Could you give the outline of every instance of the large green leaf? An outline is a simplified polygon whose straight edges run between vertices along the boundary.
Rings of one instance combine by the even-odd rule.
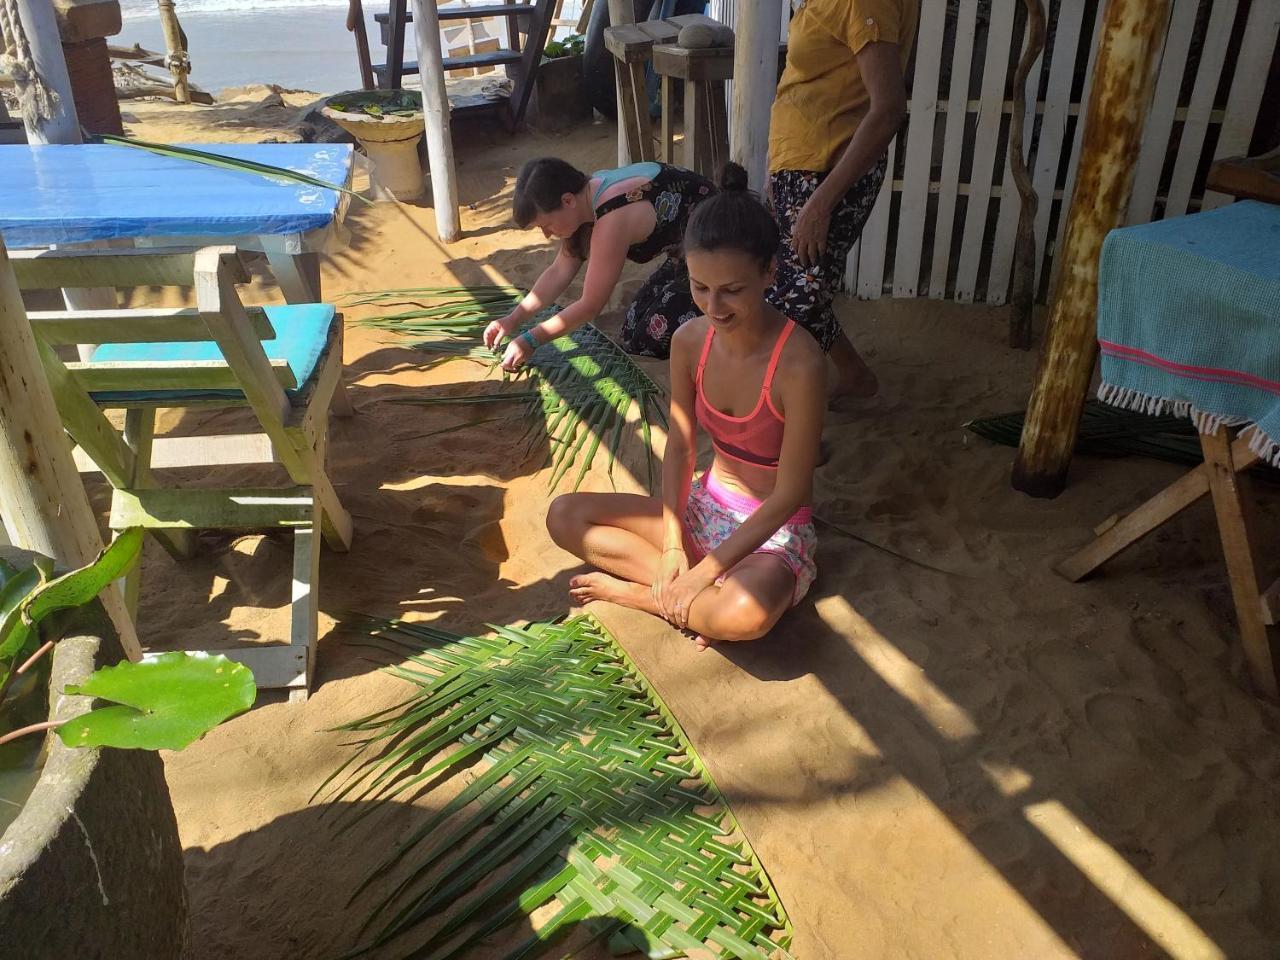
[[[28,645],[34,633],[34,626],[23,617],[23,606],[40,586],[47,581],[52,571],[52,560],[40,556],[33,565],[10,576],[0,591],[0,682],[5,678],[14,661]]]
[[[133,527],[122,532],[89,564],[55,579],[39,588],[24,607],[24,616],[30,622],[37,623],[56,610],[88,604],[109,584],[127,573],[138,560],[142,546],[144,532],[141,527]]]
[[[692,747],[660,698],[598,622],[586,615],[561,623],[534,624],[524,629],[496,628],[493,637],[463,637],[425,625],[367,618],[355,621],[369,636],[367,644],[408,660],[391,671],[415,685],[414,697],[343,727],[364,737],[358,754],[327,782],[324,795],[330,803],[360,800],[358,817],[446,771],[470,780],[443,808],[428,812],[407,837],[388,836],[385,860],[357,887],[357,898],[380,892],[348,958],[379,950],[378,956],[446,960],[468,956],[472,947],[519,919],[537,927],[505,960],[542,956],[577,923],[596,940],[618,934],[617,944],[646,950],[651,958],[701,954],[745,960],[785,957],[791,929],[777,895]]]
[[[66,687],[66,693],[98,697],[118,705],[98,708],[58,728],[57,734],[67,746],[181,750],[223,721],[252,707],[257,689],[250,669],[223,656],[200,653],[170,652],[137,663],[125,662],[95,671],[83,684]]]

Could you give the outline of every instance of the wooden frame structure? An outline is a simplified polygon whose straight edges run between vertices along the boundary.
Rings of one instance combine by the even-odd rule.
[[[342,317],[335,313],[328,322],[323,349],[307,383],[297,384],[287,361],[269,359],[261,341],[277,336],[265,309],[243,307],[234,285],[249,280],[235,247],[134,250],[20,251],[10,255],[20,289],[195,285],[195,308],[110,309],[34,312],[28,316],[63,427],[113,487],[110,527],[115,531],[142,525],[177,559],[191,555],[196,530],[292,529],[295,535],[290,645],[249,647],[221,652],[251,667],[260,687],[282,687],[303,698],[310,688],[317,639],[318,531],[332,548],[346,551],[352,538],[352,519],[341,503],[324,468],[329,412],[350,413],[342,381]],[[215,438],[155,439],[156,408],[250,406],[262,427],[262,434]],[[161,488],[153,473],[156,468],[278,462],[294,484],[283,488]],[[223,361],[63,362],[55,348],[81,343],[169,344],[196,341],[215,341]],[[124,430],[118,433],[102,411],[107,408],[125,409]],[[136,604],[138,585],[136,572],[126,584],[126,599]]]

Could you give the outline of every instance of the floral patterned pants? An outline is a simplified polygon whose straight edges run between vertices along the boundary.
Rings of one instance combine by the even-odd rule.
[[[792,246],[792,231],[802,208],[828,174],[816,171],[786,170],[774,172],[770,177],[773,211],[783,234],[776,281],[766,296],[773,306],[812,334],[824,351],[829,351],[842,330],[830,304],[841,286],[849,253],[861,233],[875,203],[886,171],[887,155],[851,188],[832,213],[825,252],[818,264],[806,267],[801,264]]]
[[[621,346],[630,354],[666,359],[669,355],[671,337],[679,326],[701,313],[692,299],[687,263],[682,255],[672,252],[658,269],[648,278],[628,310],[620,335]]]

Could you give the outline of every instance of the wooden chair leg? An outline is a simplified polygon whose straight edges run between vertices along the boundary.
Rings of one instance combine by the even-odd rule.
[[[1279,693],[1273,658],[1271,633],[1264,622],[1262,600],[1253,546],[1250,540],[1248,518],[1249,500],[1241,492],[1246,483],[1234,461],[1228,431],[1221,428],[1215,435],[1201,435],[1201,443],[1208,471],[1208,479],[1224,553],[1246,659],[1254,682],[1263,693],[1274,699]]]
[[[316,536],[317,525],[295,530],[291,603],[291,623],[290,646],[305,650],[305,685],[290,689],[289,698],[291,702],[305,701],[312,686],[318,636],[318,592],[320,545]],[[318,520],[320,509],[318,504],[315,509]]]
[[[126,410],[123,437],[124,443],[134,454],[133,475],[128,486],[133,489],[149,489],[157,486],[151,472],[156,411],[151,408],[133,408]],[[194,530],[153,530],[152,534],[172,558],[180,560],[190,558],[196,551],[196,535]],[[136,612],[139,570],[140,563],[126,580],[126,603],[131,601],[129,592],[133,592],[131,613]]]
[[[1172,517],[1201,498],[1209,492],[1209,471],[1206,463],[1189,472],[1103,532],[1094,541],[1054,567],[1059,574],[1073,582],[1083,579],[1112,558],[1153,531]],[[1243,470],[1259,459],[1248,447],[1247,439],[1237,439],[1231,446],[1232,462],[1236,470]]]
[[[309,304],[322,302],[319,262],[318,253],[290,254],[278,252],[268,252],[266,256],[281,292],[288,304]]]
[[[661,140],[659,153],[661,161],[668,164],[675,164],[675,158],[674,137],[676,105],[677,100],[675,87],[677,82],[673,77],[664,75],[661,80]]]
[[[340,377],[335,388],[329,411],[332,415],[347,418],[355,415],[355,410],[350,400],[344,380]]]
[[[708,129],[708,138],[710,150],[711,178],[716,178],[729,158],[728,148],[729,140],[726,101],[726,85],[723,81],[709,82],[708,109],[709,116]]]

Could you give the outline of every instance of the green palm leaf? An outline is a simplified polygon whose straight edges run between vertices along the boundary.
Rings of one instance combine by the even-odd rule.
[[[633,405],[639,405],[641,438],[645,452],[648,487],[653,491],[655,474],[650,415],[666,426],[661,400],[665,392],[625,352],[590,323],[538,349],[529,363],[529,374],[514,378],[505,375],[501,388],[493,392],[444,397],[400,397],[394,402],[425,405],[438,404],[519,403],[525,408],[517,414],[544,426],[548,444],[549,487],[553,490],[572,475],[572,489],[577,491],[602,447],[609,453],[609,478],[624,437],[625,421]],[[348,294],[344,304],[413,307],[361,320],[361,324],[412,339],[416,348],[446,359],[468,359],[496,370],[498,358],[482,344],[482,332],[490,321],[506,316],[524,295],[517,288],[497,287],[454,287],[420,288]],[[535,323],[556,313],[555,307],[535,319]]]
[[[652,688],[600,624],[587,615],[566,622],[533,624],[524,629],[496,628],[493,637],[462,637],[421,624],[369,618],[348,619],[379,649],[408,655],[408,665],[394,670],[417,687],[413,698],[339,728],[367,736],[356,757],[329,780],[324,797],[331,801],[368,791],[375,781],[384,795],[403,794],[430,771],[483,744],[483,759],[471,771],[472,781],[443,808],[427,816],[408,838],[389,846],[386,858],[359,886],[352,901],[370,898],[375,880],[387,892],[375,901],[351,958],[379,948],[388,957],[463,958],[469,947],[512,923],[538,915],[549,917],[507,959],[540,958],[573,924],[588,923],[591,937],[663,958],[703,949],[736,960],[764,960],[788,956],[791,927],[773,887],[682,730]]]

